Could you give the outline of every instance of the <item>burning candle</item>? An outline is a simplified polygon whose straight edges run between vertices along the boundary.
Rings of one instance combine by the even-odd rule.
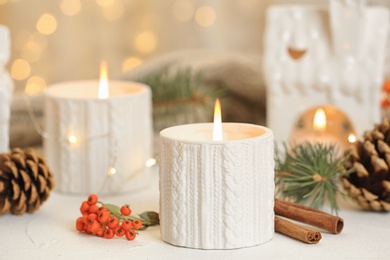
[[[247,247],[261,244],[271,239],[274,232],[274,181],[273,134],[271,130],[262,126],[240,123],[221,123],[218,105],[216,103],[215,110],[214,123],[204,123],[183,125],[167,128],[160,132],[160,160],[159,164],[160,184],[160,222],[162,239],[171,244],[185,247],[207,249],[225,249]]]
[[[290,143],[297,144],[305,142],[309,142],[313,143],[318,142],[328,144],[333,144],[337,146],[339,154],[340,155],[356,141],[356,134],[353,125],[345,114],[334,106],[326,105],[324,106],[314,107],[307,110],[300,116],[293,129],[290,139]]]
[[[97,192],[105,194],[127,191],[145,185],[147,181],[146,175],[147,171],[145,164],[152,154],[151,92],[148,86],[139,83],[108,80],[107,64],[102,61],[100,80],[64,82],[53,85],[47,89],[45,106],[46,120],[45,124],[46,134],[44,141],[44,147],[45,155],[55,174],[56,188],[60,191],[74,193],[88,193]]]

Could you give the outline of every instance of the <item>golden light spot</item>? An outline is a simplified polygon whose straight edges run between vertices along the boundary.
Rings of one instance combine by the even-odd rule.
[[[8,1],[9,0],[0,0],[0,5],[6,4]]]
[[[146,161],[145,166],[149,168],[153,166],[157,163],[156,160],[157,159],[151,158]]]
[[[107,6],[102,9],[103,16],[107,19],[113,21],[120,19],[123,15],[124,11],[124,7],[121,1],[112,1],[112,4],[111,4]]]
[[[69,16],[73,16],[79,13],[81,9],[81,4],[80,0],[62,0],[60,6],[61,10],[64,14]]]
[[[187,21],[191,19],[194,13],[194,6],[191,0],[176,0],[174,4],[172,6],[172,11],[174,18],[180,21],[184,21],[183,22]]]
[[[57,28],[57,23],[56,18],[52,15],[48,13],[44,13],[38,20],[36,26],[37,30],[42,34],[47,35],[49,35],[55,32]]]
[[[113,4],[114,2],[114,0],[96,0],[97,4],[102,7],[107,7]]]
[[[31,73],[31,69],[30,65],[26,60],[20,59],[16,59],[13,63],[11,69],[11,75],[13,79],[18,80],[23,80],[27,78],[30,74]]]
[[[28,38],[25,42],[24,46],[20,49],[22,49],[20,56],[29,62],[35,62],[39,60],[43,51],[46,49],[47,45],[47,38],[39,33],[37,32],[33,32]]]
[[[348,141],[351,143],[355,143],[357,139],[356,136],[356,134],[355,136],[352,132],[348,137]]]
[[[19,50],[23,50],[25,47],[26,43],[30,38],[32,34],[29,31],[25,30],[19,30],[19,31],[15,33],[15,35],[13,43],[14,47]]]
[[[137,67],[142,64],[142,60],[138,58],[134,57],[128,57],[122,64],[122,72],[127,72]]]
[[[215,22],[216,18],[216,14],[213,8],[209,6],[203,6],[199,8],[198,8],[195,14],[195,19],[198,25],[202,27],[208,27],[212,26]]]
[[[115,175],[117,171],[116,168],[112,167],[110,167],[108,171],[108,175],[110,176]]]
[[[144,31],[137,36],[135,40],[135,45],[138,50],[145,53],[149,53],[153,51],[156,47],[157,45],[157,41],[154,33],[149,31]]]
[[[26,84],[25,91],[28,95],[32,96],[36,95],[41,94],[45,91],[47,84],[45,80],[41,77],[37,76],[33,76],[28,79]]]
[[[71,144],[77,144],[78,140],[76,136],[74,135],[70,135],[68,138],[68,142]]]

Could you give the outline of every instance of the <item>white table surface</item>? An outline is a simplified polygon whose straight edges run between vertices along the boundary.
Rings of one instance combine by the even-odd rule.
[[[109,240],[77,232],[75,228],[75,221],[80,215],[79,208],[82,201],[86,199],[86,196],[65,194],[52,191],[49,198],[35,214],[25,214],[21,216],[7,215],[0,216],[0,259],[51,259],[55,258],[72,259],[174,259],[273,259],[390,259],[390,214],[361,211],[353,202],[340,200],[341,210],[339,214],[344,220],[345,224],[341,234],[335,235],[322,232],[323,238],[318,244],[309,245],[277,233],[270,242],[255,247],[231,250],[203,250],[183,248],[170,245],[162,241],[158,226],[140,232],[139,236],[133,241],[128,241],[124,238],[116,238]],[[141,191],[127,194],[112,196],[105,196],[98,198],[103,202],[121,205],[128,203],[136,214],[149,210],[158,211],[159,192],[158,187],[158,170],[155,166],[149,186]]]

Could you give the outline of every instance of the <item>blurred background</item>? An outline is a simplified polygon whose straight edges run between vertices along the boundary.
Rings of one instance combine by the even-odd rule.
[[[241,70],[241,77],[253,78],[248,87],[256,86],[261,90],[260,95],[244,94],[234,86],[228,85],[235,80],[226,79],[222,85],[238,94],[236,99],[234,111],[224,110],[229,121],[245,121],[264,124],[264,89],[261,74],[261,60],[266,8],[273,4],[314,4],[328,6],[328,0],[311,1],[307,0],[249,0],[237,1],[215,0],[58,0],[0,0],[0,23],[9,28],[11,41],[11,57],[6,67],[10,73],[15,85],[15,95],[11,120],[11,146],[23,144],[27,145],[41,140],[32,130],[28,141],[24,134],[27,126],[20,123],[26,121],[25,104],[18,100],[18,93],[26,92],[31,96],[41,93],[46,87],[58,82],[83,79],[97,79],[99,75],[99,65],[102,59],[108,60],[109,78],[134,79],[132,72],[156,60],[162,60],[173,53],[186,52],[192,54],[179,56],[188,64],[199,59],[199,50],[217,53],[229,53],[223,57],[207,55],[207,62],[218,60],[212,71],[214,76],[218,74],[217,68],[222,65],[240,63],[245,66],[233,66],[222,75],[232,75],[228,72]],[[39,119],[42,112],[42,101],[32,102],[32,110]],[[390,7],[390,0],[368,0],[367,4],[373,6],[377,5]],[[224,80],[225,76],[213,79],[210,75],[209,80],[213,85]],[[388,78],[390,74],[389,62],[387,62],[384,78]],[[247,112],[237,114],[240,107]],[[246,84],[240,84],[244,89]]]
[[[272,4],[287,4],[298,3],[327,5],[329,1],[323,0],[316,1],[292,0],[255,0],[233,1],[211,0],[63,0],[0,0],[0,23],[10,28],[12,49],[11,59],[7,66],[15,82],[16,90],[26,89],[32,93],[52,83],[69,80],[97,78],[100,61],[106,58],[112,78],[118,77],[153,58],[175,51],[190,49],[201,49],[236,52],[258,55],[262,53],[262,38],[265,20],[265,9]],[[380,5],[390,7],[390,0],[369,0],[368,5]]]

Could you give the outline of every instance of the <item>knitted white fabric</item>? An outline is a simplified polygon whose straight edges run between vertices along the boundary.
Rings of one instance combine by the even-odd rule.
[[[161,132],[160,161],[160,220],[162,240],[175,245],[193,248],[208,249],[229,249],[253,246],[261,244],[271,239],[274,232],[274,176],[273,135],[270,130],[258,137],[237,141],[217,143],[205,143],[180,141],[165,136],[164,131]]]

